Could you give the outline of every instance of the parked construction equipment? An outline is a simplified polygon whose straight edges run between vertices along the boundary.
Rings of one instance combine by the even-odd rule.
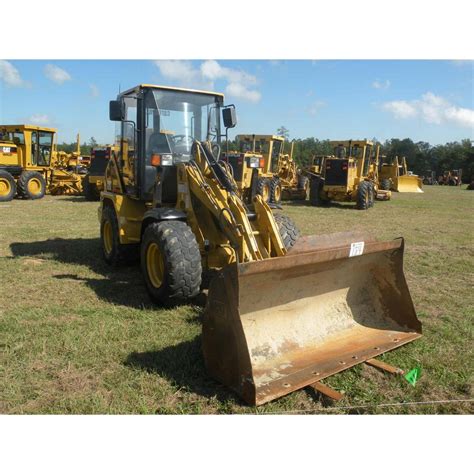
[[[104,188],[105,171],[107,167],[108,161],[112,155],[118,152],[120,146],[112,145],[108,145],[104,146],[100,146],[94,147],[91,151],[91,163],[83,180],[83,188],[86,199],[90,201],[100,201],[100,193]]]
[[[281,214],[275,214],[258,193],[249,205],[244,202],[228,167],[219,163],[221,140],[236,123],[234,107],[225,105],[223,94],[151,85],[140,85],[120,94],[110,105],[110,119],[121,123],[120,152],[109,160],[99,210],[100,232],[104,259],[112,265],[140,254],[143,277],[150,297],[159,304],[170,305],[188,301],[200,292],[204,275],[211,275],[207,305],[203,315],[202,343],[206,367],[212,376],[234,390],[248,403],[258,405],[306,386],[420,337],[421,330],[403,273],[403,239],[378,243],[370,237],[354,233],[298,238],[298,231],[290,219]],[[221,113],[226,133],[221,132]]]
[[[436,174],[435,171],[428,170],[422,178],[422,181],[424,185],[438,185],[438,182],[436,178]]]
[[[309,181],[307,177],[299,173],[293,157],[293,143],[289,153],[284,153],[285,143],[285,138],[277,135],[240,134],[236,136],[239,152],[233,152],[224,154],[222,159],[231,165],[234,178],[239,188],[245,197],[251,199],[254,194],[260,194],[266,202],[278,204],[283,200],[300,199],[306,199],[309,186]]]
[[[460,169],[456,170],[450,170],[444,171],[443,175],[438,177],[438,184],[440,185],[459,186],[462,184],[462,171],[463,170]]]
[[[396,156],[389,160],[386,157],[382,157],[381,162],[381,166],[379,170],[379,184],[382,190],[392,190],[398,192],[413,192],[422,193],[423,179],[408,171],[407,163],[405,157],[400,158]]]
[[[0,191],[0,201],[8,201],[17,196],[28,199],[40,199],[48,192],[54,195],[61,194],[80,194],[82,190],[82,179],[85,169],[80,163],[80,151],[72,154],[57,151],[55,139],[57,129],[28,125],[0,125]]]
[[[304,173],[310,176],[310,203],[315,206],[323,205],[332,201],[341,202],[355,202],[358,209],[366,210],[374,205],[374,200],[390,200],[391,192],[387,190],[382,190],[378,185],[378,173],[379,145],[374,149],[374,142],[367,140],[348,140],[346,141],[331,141],[330,143],[334,148],[334,155],[319,158],[319,164],[324,163],[322,173],[313,173],[307,169]]]

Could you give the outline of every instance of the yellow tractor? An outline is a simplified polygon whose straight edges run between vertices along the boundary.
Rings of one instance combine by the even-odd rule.
[[[312,205],[319,206],[332,201],[341,202],[355,202],[358,209],[366,210],[373,206],[375,199],[382,200],[389,200],[391,196],[390,191],[380,189],[378,185],[378,170],[379,146],[374,151],[374,142],[367,140],[349,140],[345,141],[330,141],[334,149],[334,155],[321,158],[323,165],[322,174],[306,173],[311,176],[309,199]]]
[[[69,161],[71,155],[57,151],[55,140],[56,129],[27,125],[0,125],[0,201],[9,201],[16,196],[28,199],[41,199],[47,191],[53,194],[80,194],[82,191],[81,178],[77,165],[72,167]]]
[[[109,118],[121,124],[120,152],[109,159],[99,210],[101,245],[105,261],[111,265],[139,257],[145,285],[152,300],[165,306],[188,302],[200,292],[208,275],[210,279],[207,304],[203,314],[202,343],[205,364],[211,375],[235,391],[248,403],[258,405],[294,391],[421,337],[421,325],[417,318],[403,272],[403,238],[381,243],[356,233],[300,238],[293,222],[283,214],[274,214],[260,195],[254,195],[251,204],[245,203],[227,166],[219,162],[221,141],[236,124],[235,108],[224,105],[224,96],[219,93],[143,84],[119,94],[116,100],[110,102]]]
[[[382,190],[392,190],[398,192],[413,192],[422,193],[423,180],[417,176],[408,171],[406,159],[405,157],[400,158],[396,157],[388,161],[386,157],[382,157],[379,172],[379,184]]]
[[[284,137],[279,137],[283,143],[276,163],[272,163],[272,168],[275,173],[275,177],[278,181],[282,190],[282,200],[305,200],[307,197],[309,189],[309,178],[299,170],[296,163],[293,158],[294,141],[291,144],[290,153],[284,153]]]
[[[239,188],[245,197],[251,197],[256,194],[260,194],[266,202],[278,204],[284,199],[305,199],[308,191],[309,181],[307,177],[300,174],[293,159],[293,143],[289,154],[284,154],[285,138],[281,136],[271,135],[240,134],[235,137],[238,142],[239,152],[225,153],[223,159],[231,165],[233,174]]]
[[[241,134],[236,136],[239,152],[230,152],[223,154],[223,161],[228,163],[231,167],[231,171],[239,189],[245,198],[251,198],[256,194],[261,195],[264,201],[278,204],[281,200],[282,189],[280,184],[272,171],[272,157],[278,158],[282,148],[283,138],[271,135],[259,135]]]
[[[100,146],[94,147],[91,151],[91,162],[86,175],[83,180],[83,191],[87,201],[100,201],[100,193],[104,188],[104,182],[105,172],[109,160],[112,155],[117,153],[120,147],[115,145],[108,145],[104,146]]]

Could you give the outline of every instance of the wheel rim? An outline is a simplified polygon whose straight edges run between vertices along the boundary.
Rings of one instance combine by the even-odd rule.
[[[270,194],[269,186],[268,184],[264,184],[264,185],[262,188],[262,197],[265,202],[267,202]]]
[[[159,288],[162,285],[164,277],[164,264],[161,252],[159,246],[153,242],[148,246],[146,254],[146,264],[147,272],[151,283],[155,288]]]
[[[35,195],[40,193],[41,191],[42,186],[41,185],[41,181],[37,178],[31,178],[28,182],[27,188],[29,192],[30,193]]]
[[[113,244],[113,236],[111,223],[109,221],[105,221],[103,227],[103,235],[104,249],[107,254],[109,254],[112,252]]]
[[[0,178],[0,196],[7,196],[10,194],[11,190],[11,186],[10,182],[6,179]]]
[[[275,202],[279,202],[281,199],[281,187],[282,186],[278,185],[274,188],[274,194]]]

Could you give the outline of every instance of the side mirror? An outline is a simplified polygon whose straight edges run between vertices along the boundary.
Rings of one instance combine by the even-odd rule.
[[[124,113],[123,102],[119,100],[114,100],[116,101],[110,101],[109,104],[109,119],[112,121],[122,121],[125,117],[124,118]]]
[[[230,128],[234,128],[237,124],[237,120],[235,106],[231,105],[232,106],[228,106],[222,110],[223,119],[224,125],[226,129]]]

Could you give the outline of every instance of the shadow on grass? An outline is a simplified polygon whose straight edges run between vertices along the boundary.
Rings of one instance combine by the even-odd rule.
[[[336,202],[329,202],[322,205],[316,206],[311,205],[310,201],[295,200],[293,201],[284,201],[282,204],[286,207],[314,207],[320,209],[332,208],[336,208],[346,210],[352,210],[350,211],[358,210],[355,203],[349,202],[342,203]]]
[[[139,352],[134,352],[130,354],[124,362],[124,365],[131,368],[145,371],[152,374],[156,374],[176,385],[182,390],[200,395],[208,398],[215,397],[219,402],[226,403],[232,402],[238,405],[243,405],[240,399],[232,392],[210,378],[206,371],[201,348],[201,339],[198,335],[193,340],[184,342],[155,351]]]
[[[134,263],[117,267],[112,267],[106,264],[102,256],[100,238],[85,238],[69,239],[57,238],[43,241],[10,244],[10,248],[14,256],[9,258],[26,257],[39,257],[67,264],[85,266],[103,278],[89,278],[70,273],[59,275],[53,275],[52,278],[66,280],[84,281],[103,301],[135,308],[159,308],[151,302],[147,293],[138,261]],[[206,295],[200,294],[189,303],[203,307],[206,302]],[[193,316],[199,319],[201,315]]]
[[[56,238],[43,241],[22,243],[11,243],[10,248],[15,257],[40,257],[48,260],[52,260],[71,265],[79,265],[87,267],[103,278],[86,278],[72,273],[51,276],[57,279],[67,279],[85,282],[101,299],[116,304],[139,308],[152,305],[146,291],[138,264],[116,268],[108,266],[103,260],[100,247],[100,242],[99,238],[69,239]]]

